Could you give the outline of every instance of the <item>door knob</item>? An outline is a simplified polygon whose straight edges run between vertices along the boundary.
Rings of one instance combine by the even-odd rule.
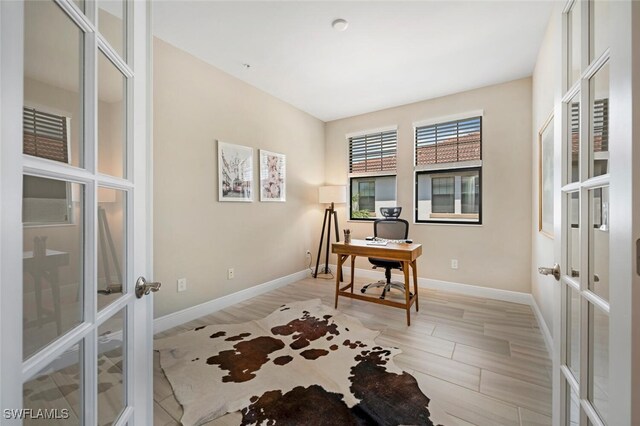
[[[538,268],[538,272],[543,275],[551,275],[557,280],[555,281],[560,281],[561,275],[561,270],[560,265],[556,263],[552,268],[546,267],[540,267]]]
[[[150,283],[146,282],[145,278],[141,276],[136,282],[135,293],[138,299],[142,297],[142,296],[147,295],[151,292],[157,292],[161,286],[161,282],[152,282]]]

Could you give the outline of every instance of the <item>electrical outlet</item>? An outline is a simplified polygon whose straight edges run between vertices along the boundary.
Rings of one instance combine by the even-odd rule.
[[[228,271],[227,279],[230,280],[234,279],[234,270],[233,268],[229,268]]]
[[[451,269],[455,269],[454,270],[458,269],[459,265],[458,264],[458,260],[456,259],[451,259]]]
[[[177,281],[177,290],[178,292],[182,292],[187,290],[187,279],[185,278],[179,278]]]

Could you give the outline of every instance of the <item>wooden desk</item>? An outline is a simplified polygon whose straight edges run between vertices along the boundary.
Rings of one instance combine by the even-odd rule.
[[[410,326],[410,308],[415,303],[417,312],[419,308],[418,299],[417,270],[417,264],[416,259],[423,253],[421,244],[394,243],[390,242],[385,246],[377,246],[367,245],[365,240],[353,240],[348,244],[338,242],[332,244],[332,253],[337,254],[338,260],[336,279],[336,287],[335,306],[337,310],[338,297],[342,296],[405,309],[407,318],[407,325]],[[362,294],[354,294],[354,280],[355,260],[357,256],[371,257],[401,262],[403,266],[405,293],[405,303],[383,299]],[[350,255],[351,259],[351,276],[350,283],[342,287],[340,285],[343,264]],[[412,267],[414,288],[413,296],[410,296],[409,267]]]

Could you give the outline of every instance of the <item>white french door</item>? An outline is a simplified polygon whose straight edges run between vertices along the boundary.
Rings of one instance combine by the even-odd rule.
[[[0,199],[2,203],[0,249],[0,395],[2,424],[59,424],[97,425],[152,424],[152,298],[136,292],[138,277],[151,277],[150,237],[150,96],[149,73],[150,59],[149,4],[138,0],[32,0],[0,2],[0,142]],[[156,289],[147,283],[146,294]]]
[[[638,227],[637,206],[632,201],[640,188],[635,170],[638,166],[638,146],[634,148],[633,107],[638,105],[638,88],[630,83],[635,79],[631,58],[639,53],[631,49],[632,27],[639,24],[640,8],[631,1],[574,0],[567,2],[562,15],[562,42],[561,99],[555,110],[556,122],[561,123],[556,132],[556,197],[555,222],[556,236],[556,260],[561,265],[559,314],[556,318],[556,357],[554,364],[554,425],[631,425],[640,422],[639,410],[631,403],[640,396],[637,352],[640,342],[635,314],[640,307],[638,290],[633,286],[638,280],[632,243]]]

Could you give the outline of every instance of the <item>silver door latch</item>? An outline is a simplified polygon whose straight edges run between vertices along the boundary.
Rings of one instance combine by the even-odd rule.
[[[136,282],[135,293],[138,299],[142,297],[142,296],[147,295],[151,292],[157,292],[161,286],[161,282],[152,282],[150,283],[146,282],[145,278],[141,276]]]
[[[560,281],[561,275],[561,270],[560,265],[556,263],[552,268],[546,267],[540,267],[538,268],[538,272],[543,275],[551,275],[557,280],[555,281]]]

